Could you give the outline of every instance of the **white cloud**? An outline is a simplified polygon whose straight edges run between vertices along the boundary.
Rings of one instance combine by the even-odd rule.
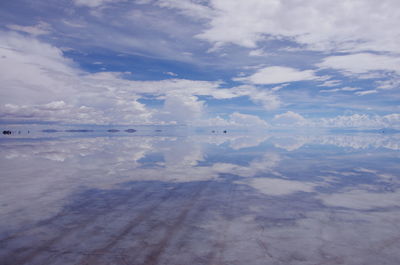
[[[245,86],[230,88],[220,88],[221,82],[203,81],[180,79],[170,79],[155,81],[141,81],[129,80],[125,78],[126,73],[112,72],[105,72],[89,73],[82,70],[71,60],[66,58],[60,49],[31,37],[27,37],[11,32],[0,32],[0,39],[3,44],[0,48],[0,85],[6,89],[0,90],[0,102],[3,118],[19,120],[28,119],[32,120],[39,119],[50,121],[67,121],[99,123],[146,123],[163,122],[182,123],[195,122],[201,119],[206,109],[203,101],[198,100],[198,96],[210,96],[216,99],[227,99],[245,96],[257,104],[261,104],[266,109],[274,109],[280,106],[280,101],[277,95],[272,90],[261,90],[251,86]],[[138,101],[145,96],[155,96],[166,101],[163,108],[159,110],[151,109]],[[68,107],[69,111],[55,111],[39,112],[40,107],[54,102],[63,102]],[[263,127],[263,121],[250,118],[252,124]],[[238,114],[231,116],[237,120]],[[82,113],[79,115],[71,115],[74,113]],[[93,114],[90,118],[89,112]]]
[[[399,2],[391,0],[373,1],[357,0],[349,1],[341,0],[332,2],[326,1],[311,0],[299,5],[297,0],[275,0],[271,1],[257,0],[240,1],[220,0],[210,0],[207,6],[191,1],[179,1],[179,6],[176,0],[161,0],[163,4],[176,9],[190,17],[208,19],[204,29],[197,37],[212,43],[215,47],[230,43],[254,49],[259,41],[270,39],[284,39],[296,42],[308,49],[324,51],[330,50],[339,51],[355,51],[366,50],[399,52],[400,29],[396,26],[400,16],[397,11],[400,6]],[[193,12],[197,9],[202,12]]]
[[[262,49],[254,49],[256,50],[252,50],[249,52],[249,56],[265,56],[268,54]]]
[[[291,111],[287,111],[286,113],[275,115],[273,120],[279,125],[282,126],[301,126],[307,124],[307,120],[304,117],[297,113]]]
[[[252,115],[244,114],[236,112],[234,112],[234,113],[230,115],[230,120],[233,125],[237,125],[241,126],[250,127],[264,128],[268,127],[268,123],[265,121],[256,116]]]
[[[293,127],[316,128],[336,128],[359,129],[378,129],[387,128],[400,129],[400,114],[396,113],[389,114],[385,115],[370,115],[364,114],[342,115],[336,116],[332,118],[322,118],[308,119],[295,112],[291,111],[287,111],[286,113],[280,114],[275,115],[273,119],[273,126],[280,127]]]
[[[170,122],[185,122],[191,119],[200,119],[204,111],[204,103],[198,100],[198,96],[210,96],[216,99],[226,99],[245,96],[267,108],[276,108],[279,104],[279,100],[273,92],[260,90],[253,87],[226,89],[228,88],[220,88],[221,82],[202,81],[179,79],[170,79],[155,81],[137,81],[125,79],[125,73],[113,72],[107,72],[89,73],[82,70],[71,60],[64,57],[62,50],[33,38],[10,32],[0,32],[0,39],[3,44],[0,48],[0,83],[2,87],[7,88],[0,91],[0,103],[3,107],[2,117],[16,119],[46,119],[52,121],[66,116],[54,111],[46,114],[39,114],[38,108],[52,102],[64,102],[72,112],[78,113],[87,108],[94,110],[96,119],[92,119],[93,123],[103,123],[107,121],[117,123],[139,123],[162,122],[159,117],[163,117]],[[137,100],[148,95],[165,99],[164,109],[157,115],[157,110],[148,108]],[[82,115],[73,115],[77,123]],[[54,117],[48,117],[51,113]],[[85,123],[89,118],[85,117]],[[103,118],[99,112],[104,114]]]
[[[325,81],[321,84],[317,86],[326,87],[333,87],[338,86],[343,82],[339,80],[328,80],[326,81]]]
[[[33,26],[24,26],[12,24],[5,26],[8,28],[12,30],[13,30],[30,34],[34,36],[45,35],[50,34],[51,32],[51,25],[45,22],[39,22],[37,25]]]
[[[199,101],[197,97],[193,96],[189,96],[175,95],[171,94],[166,96],[164,103],[164,107],[161,112],[156,115],[160,122],[170,121],[172,122],[176,122],[180,124],[191,124],[195,125],[198,120],[202,118],[202,115],[204,111],[204,101]]]
[[[255,115],[245,114],[237,112],[233,112],[235,113],[230,114],[228,118],[224,119],[218,116],[215,118],[204,119],[197,122],[197,126],[203,126],[216,128],[221,127],[244,127],[249,129],[262,130],[269,127],[268,123],[266,121]]]
[[[202,5],[200,2],[196,3],[192,1],[169,0],[168,0],[161,0],[157,1],[157,6],[168,8],[175,8],[179,10],[184,14],[189,16],[193,18],[207,19],[211,19],[214,14],[214,11],[206,5]]]
[[[379,55],[370,53],[359,53],[355,54],[336,56],[331,56],[324,58],[322,62],[316,65],[322,68],[327,68],[336,69],[341,71],[346,74],[366,74],[372,71],[391,71],[400,74],[400,57],[396,56]]]
[[[398,78],[392,78],[388,80],[377,81],[375,82],[377,85],[377,89],[383,89],[381,90],[392,89],[399,88],[400,86],[400,77],[396,77]]]
[[[325,90],[321,90],[318,92],[325,93],[343,92],[342,91],[348,92],[360,90],[362,88],[352,87],[341,87],[343,88],[327,89]],[[357,91],[356,94],[358,93]]]
[[[393,113],[395,114],[390,114],[382,116],[376,115],[371,116],[364,114],[356,114],[348,116],[339,116],[332,118],[323,118],[317,123],[325,127],[348,128],[358,128],[363,129],[369,128],[373,129],[388,128],[395,128],[400,129],[400,114]]]
[[[378,90],[374,89],[372,90],[368,90],[355,92],[355,95],[362,96],[372,94],[378,93]]]
[[[253,86],[249,85],[243,85],[241,86],[235,87],[230,89],[230,91],[235,97],[244,96],[248,96],[250,100],[254,102],[255,103],[260,104],[267,110],[271,110],[279,108],[281,104],[281,101],[275,91],[278,90],[277,87],[270,89],[259,89]]]
[[[279,66],[272,66],[270,67],[266,67],[259,70],[251,76],[245,77],[235,78],[234,81],[241,81],[248,82],[254,84],[275,84],[291,82],[299,81],[312,80],[318,79],[313,70],[305,70],[303,71],[292,68]]]
[[[176,77],[177,76],[179,75],[173,72],[164,72],[164,74]]]
[[[109,3],[124,1],[122,0],[73,0],[74,4],[78,6],[85,6],[93,8],[102,6]]]

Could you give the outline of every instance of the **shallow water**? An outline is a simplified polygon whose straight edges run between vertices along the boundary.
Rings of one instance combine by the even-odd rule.
[[[234,135],[226,134],[177,136],[160,134],[149,136],[88,136],[33,138],[21,139],[2,137],[0,141],[1,184],[0,189],[0,264],[53,264],[230,264],[340,264],[353,265],[400,264],[400,135],[362,134],[322,135]]]

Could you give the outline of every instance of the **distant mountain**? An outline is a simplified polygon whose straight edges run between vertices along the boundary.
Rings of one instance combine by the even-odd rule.
[[[68,130],[65,130],[65,132],[93,132],[93,130],[83,129],[72,129]]]

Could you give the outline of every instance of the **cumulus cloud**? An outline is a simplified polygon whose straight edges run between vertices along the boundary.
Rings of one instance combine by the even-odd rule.
[[[321,63],[316,65],[322,68],[327,68],[336,69],[346,74],[365,74],[374,71],[388,71],[395,72],[400,75],[400,57],[396,56],[391,56],[374,54],[370,53],[357,53],[355,54],[344,55],[336,56],[330,56],[323,59]]]
[[[323,126],[327,127],[350,128],[369,128],[373,129],[388,128],[396,128],[396,129],[400,128],[400,114],[393,113],[395,114],[390,114],[381,116],[377,115],[356,114],[345,116],[339,116],[332,118],[324,118],[320,119],[319,123]]]
[[[237,125],[244,126],[248,126],[252,127],[253,126],[257,127],[262,128],[268,127],[268,123],[265,121],[256,116],[253,115],[243,114],[236,112],[230,115],[230,120],[232,124]]]
[[[220,87],[221,81],[203,81],[180,79],[170,79],[155,81],[140,81],[130,80],[125,78],[126,73],[112,72],[105,72],[89,73],[82,70],[71,60],[66,58],[60,49],[31,37],[23,36],[19,34],[0,32],[0,38],[3,44],[0,50],[0,68],[1,86],[5,88],[0,91],[0,104],[2,104],[2,118],[7,119],[38,119],[52,121],[58,118],[62,121],[88,122],[89,119],[94,123],[112,122],[117,123],[136,123],[167,122],[180,123],[201,118],[204,111],[204,102],[199,100],[198,96],[210,96],[216,99],[226,99],[245,96],[267,108],[276,108],[279,104],[279,99],[270,91],[261,91],[253,87],[228,89]],[[150,109],[139,101],[141,97],[154,96],[164,100],[164,107],[160,110]],[[46,106],[54,102],[63,102],[68,110],[40,111],[42,106]],[[74,113],[82,113],[79,115],[72,115]],[[71,116],[67,120],[68,112]],[[89,113],[93,114],[91,118]]]
[[[224,119],[218,116],[214,118],[204,119],[197,122],[198,126],[217,127],[245,127],[249,129],[264,129],[270,127],[266,121],[255,115],[246,114],[235,112],[228,116],[228,118]]]
[[[288,67],[276,66],[270,66],[272,67],[267,67],[260,69],[255,73],[247,77],[241,77],[234,79],[237,81],[243,81],[248,82],[254,84],[275,84],[291,82],[299,81],[314,80],[318,78],[312,70],[305,70],[303,71]]]
[[[279,127],[300,127],[323,128],[336,128],[359,129],[378,129],[387,128],[400,129],[400,114],[395,113],[384,115],[352,114],[354,115],[341,115],[330,118],[313,118],[315,119],[306,118],[299,114],[290,110],[285,113],[275,115],[272,121],[274,126]]]
[[[273,120],[279,125],[282,126],[300,126],[305,125],[307,124],[307,120],[301,115],[297,113],[290,111],[285,112],[287,113],[279,114],[275,115]]]
[[[164,103],[164,107],[162,111],[156,115],[160,122],[169,122],[167,121],[175,122],[181,124],[194,124],[201,118],[204,111],[204,101],[200,101],[197,97],[193,96],[185,96],[185,97],[178,95],[167,95]]]
[[[256,86],[246,85],[241,85],[243,86],[234,87],[230,89],[230,92],[236,97],[245,96],[249,97],[250,100],[257,104],[261,104],[266,110],[271,110],[276,109],[280,107],[282,103],[279,97],[276,93],[276,90],[280,90],[275,88],[269,89],[263,88],[263,89],[255,87]]]
[[[210,0],[207,6],[203,3],[190,1],[180,1],[181,5],[177,5],[175,0],[161,0],[163,4],[177,9],[188,16],[207,19],[206,27],[197,37],[218,46],[232,43],[238,45],[251,48],[257,47],[258,42],[268,39],[284,39],[292,41],[304,46],[308,49],[325,51],[329,50],[340,51],[348,51],[367,50],[399,52],[399,29],[396,25],[400,17],[397,11],[400,3],[390,0],[376,1],[355,0],[350,2],[343,0],[332,2],[313,0],[299,5],[296,0],[277,0],[273,1],[255,0],[244,1]],[[197,8],[200,12],[194,12]]]
[[[86,123],[94,123],[98,122],[100,123],[111,122],[105,118],[103,112],[86,106],[75,107],[71,105],[67,105],[64,101],[55,101],[46,104],[38,105],[21,105],[7,104],[0,108],[0,117],[2,118],[9,119],[15,121],[28,121],[32,119],[46,121],[56,121],[73,122],[80,121]]]

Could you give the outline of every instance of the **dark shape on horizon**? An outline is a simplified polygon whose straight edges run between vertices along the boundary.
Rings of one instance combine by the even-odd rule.
[[[212,130],[212,133],[215,133],[215,130]]]
[[[154,131],[158,132],[161,132],[163,130],[158,129]]]
[[[67,132],[93,132],[93,130],[83,129],[73,129],[69,130],[64,130]]]
[[[3,133],[5,135],[10,135],[13,133],[9,130],[4,130]]]
[[[52,129],[46,129],[42,130],[42,132],[49,133],[53,133],[58,132],[58,130]],[[29,134],[29,131],[28,132]]]
[[[226,134],[228,132],[225,130],[222,132]]]
[[[128,129],[126,130],[125,131],[125,132],[132,133],[136,132],[136,130],[134,129]]]
[[[108,132],[112,132],[113,133],[121,131],[117,129],[110,129],[106,131]]]

